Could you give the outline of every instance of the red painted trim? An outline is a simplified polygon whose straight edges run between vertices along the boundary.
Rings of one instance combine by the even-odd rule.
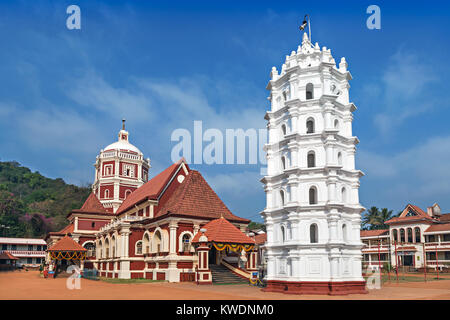
[[[365,287],[365,281],[354,281],[332,282],[320,282],[316,281],[306,282],[302,281],[298,282],[285,281],[273,280],[269,280],[266,288],[261,289],[266,292],[276,292],[288,294],[309,294],[332,295],[364,294],[368,293]]]

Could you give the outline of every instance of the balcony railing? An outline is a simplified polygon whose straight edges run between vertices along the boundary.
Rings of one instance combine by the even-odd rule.
[[[6,251],[15,256],[21,257],[21,256],[25,257],[29,256],[34,257],[36,256],[41,257],[45,257],[45,251],[29,250],[0,250],[0,253],[2,253],[5,251]]]

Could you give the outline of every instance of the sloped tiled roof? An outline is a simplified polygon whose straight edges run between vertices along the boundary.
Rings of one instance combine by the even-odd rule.
[[[50,251],[88,251],[76,242],[73,239],[66,235],[57,242],[51,247],[47,250]]]
[[[256,234],[255,236],[255,240],[256,244],[260,245],[265,243],[267,240],[267,234],[265,233],[261,233],[263,234]]]
[[[0,255],[0,260],[17,260],[20,259],[16,257],[11,254],[7,251],[3,251]]]
[[[442,215],[439,219],[439,221],[449,221],[450,223],[450,213],[445,213],[447,214],[442,214]]]
[[[211,221],[206,224],[202,228],[206,229],[205,234],[209,242],[223,243],[240,244],[255,244],[254,240],[246,235],[230,222],[224,218],[220,218]],[[198,242],[200,237],[202,233],[198,232],[193,238],[192,242]]]
[[[450,223],[446,223],[444,224],[437,224],[429,226],[425,231],[425,233],[430,232],[446,231],[450,231]]]
[[[360,233],[360,237],[371,237],[385,235],[389,234],[389,230],[387,229],[381,229],[379,230],[361,230]]]
[[[430,217],[427,213],[417,206],[410,204],[408,204],[403,211],[399,217],[394,217],[384,223],[386,224],[397,223],[420,220],[425,220],[434,221],[434,219]],[[418,216],[407,216],[405,215],[409,212],[408,208],[412,209],[417,215]]]
[[[99,200],[96,195],[92,192],[88,197],[81,208],[79,209],[73,210],[70,212],[79,213],[87,213],[100,214],[111,215],[111,213],[106,210]]]
[[[57,233],[64,234],[69,234],[73,232],[74,228],[74,224],[72,223],[68,225]]]
[[[231,212],[205,180],[199,172],[195,170],[191,170],[189,174],[171,196],[166,203],[155,215],[155,217],[167,214],[174,214],[206,218],[215,219],[222,217],[231,221],[248,223],[250,220],[238,217],[231,213]]]
[[[117,214],[124,212],[131,207],[140,202],[147,199],[152,200],[157,200],[160,194],[163,190],[174,174],[178,169],[182,162],[184,162],[184,159],[181,160],[173,164],[153,178],[137,189],[130,194],[124,201],[118,209]]]

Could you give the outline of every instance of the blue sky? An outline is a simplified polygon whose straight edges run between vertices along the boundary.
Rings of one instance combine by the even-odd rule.
[[[360,200],[364,206],[387,207],[397,212],[410,202],[425,208],[437,201],[445,212],[450,212],[450,127],[447,119],[450,115],[449,72],[450,68],[448,32],[450,25],[448,2],[377,1],[134,1],[129,3],[122,1],[38,1],[0,1],[0,124],[3,134],[0,140],[0,160],[15,160],[50,177],[61,177],[67,182],[84,185],[92,182],[94,176],[93,163],[99,150],[115,140],[122,118],[126,118],[131,141],[152,161],[152,176],[171,164],[171,148],[176,144],[170,141],[171,132],[177,128],[193,129],[193,120],[203,120],[203,128],[265,128],[264,114],[268,107],[266,86],[272,65],[280,69],[286,55],[298,47],[301,37],[298,26],[305,13],[311,14],[312,40],[330,48],[336,61],[345,56],[352,74],[350,96],[358,108],[354,115],[354,134],[360,138],[356,157],[357,165],[367,175],[361,179]],[[259,165],[191,165],[201,172],[234,213],[260,221],[259,212],[266,206]],[[366,7],[376,3],[381,9],[381,30],[366,29]],[[68,30],[66,9],[71,3],[81,7],[81,30]]]

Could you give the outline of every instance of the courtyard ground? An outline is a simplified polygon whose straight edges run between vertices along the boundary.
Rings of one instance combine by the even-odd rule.
[[[401,281],[398,285],[394,281],[384,284],[381,290],[370,290],[368,294],[341,296],[313,295],[287,295],[279,293],[270,293],[262,292],[259,288],[246,285],[207,285],[199,286],[193,283],[144,282],[130,283],[111,283],[104,281],[100,281],[81,279],[81,289],[68,290],[66,286],[67,278],[46,279],[41,278],[38,271],[16,271],[14,272],[0,272],[0,300],[33,299],[74,299],[113,299],[134,300],[149,299],[172,300],[198,299],[205,300],[244,300],[248,299],[255,300],[261,299],[274,300],[289,300],[296,299],[309,300],[313,299],[354,300],[370,299],[379,300],[404,299],[428,299],[433,300],[450,299],[450,280],[430,281],[426,282],[418,281]]]

